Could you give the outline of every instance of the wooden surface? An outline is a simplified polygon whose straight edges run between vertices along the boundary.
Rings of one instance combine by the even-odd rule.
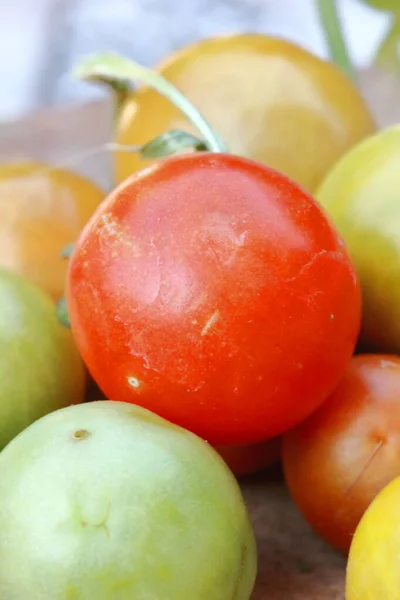
[[[250,510],[257,536],[259,552],[259,574],[252,600],[344,600],[345,558],[332,550],[310,530],[293,505],[284,486],[278,467],[241,484]],[[98,181],[101,185],[108,186],[110,172],[107,154],[103,153],[73,162],[65,160],[73,155],[79,156],[82,150],[98,146],[109,140],[111,131],[110,107],[103,101],[84,106],[41,112],[16,123],[7,124],[0,127],[0,160],[12,159],[18,157],[31,157],[56,163],[64,162]],[[381,127],[400,121],[400,81],[384,74],[371,72],[360,75],[361,86],[375,113]]]

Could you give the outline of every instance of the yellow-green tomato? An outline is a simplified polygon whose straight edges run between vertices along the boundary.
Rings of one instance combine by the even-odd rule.
[[[400,353],[400,125],[383,130],[359,144],[343,157],[331,171],[318,190],[316,196],[334,220],[347,245],[360,279],[363,295],[363,318],[361,338],[366,348],[387,353]]]
[[[68,405],[83,402],[86,383],[86,376],[83,364],[72,337],[71,332],[58,321],[52,299],[41,290],[21,276],[0,268],[0,449],[4,447],[11,439],[37,419],[50,412]]]
[[[347,568],[346,587],[346,600],[400,600],[400,476],[385,487],[374,500],[365,513],[355,533],[350,550]]]
[[[179,50],[158,66],[157,71],[182,92],[196,106],[225,141],[232,152],[264,163],[282,172],[313,192],[330,167],[352,146],[375,130],[375,124],[367,105],[354,85],[336,66],[287,41],[257,34],[234,34],[202,40]],[[117,125],[116,142],[130,145],[143,144],[171,129],[181,129],[198,134],[178,109],[168,100],[150,87],[142,86],[130,95],[122,109]],[[115,159],[116,177],[119,182],[150,163],[131,153],[118,152]]]
[[[217,453],[204,441],[192,434],[135,405],[111,401],[97,401],[57,411],[34,423],[9,444],[0,455],[0,600],[249,600],[253,588],[256,568],[256,550],[252,527],[239,487],[233,475]]]

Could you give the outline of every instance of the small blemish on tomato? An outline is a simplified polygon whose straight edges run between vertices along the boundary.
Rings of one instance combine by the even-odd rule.
[[[87,439],[90,435],[90,433],[86,430],[82,429],[78,429],[80,430],[76,430],[72,435],[72,438],[75,440],[80,440]]]
[[[381,359],[380,364],[380,365],[382,368],[391,367],[395,367],[396,365],[396,363],[394,361],[385,359]]]
[[[139,388],[140,384],[140,381],[136,377],[130,376],[128,378],[127,376],[127,381],[129,385],[129,386],[135,389]]]
[[[206,335],[209,331],[216,323],[219,319],[220,318],[220,314],[218,310],[216,310],[210,317],[205,324],[201,332],[201,336],[202,336]]]
[[[245,242],[246,237],[248,232],[246,231],[244,231],[237,237],[236,242],[237,246],[243,246]]]
[[[330,315],[330,319],[333,320],[334,320],[335,316],[335,315],[331,313]]]

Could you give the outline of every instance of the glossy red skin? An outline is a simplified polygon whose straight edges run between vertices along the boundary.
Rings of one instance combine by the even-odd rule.
[[[79,349],[95,381],[109,398],[140,404],[217,445],[253,443],[277,435],[303,420],[324,401],[339,379],[352,354],[360,325],[360,292],[357,278],[341,238],[312,197],[283,175],[253,161],[231,155],[202,153],[172,157],[132,176],[110,194],[86,226],[71,257],[68,281],[68,303],[72,329]]]
[[[279,436],[253,444],[249,444],[232,446],[220,446],[215,448],[225,461],[233,473],[239,478],[241,478],[265,469],[269,466],[280,461],[281,453],[281,437]]]
[[[400,474],[400,357],[368,354],[355,356],[349,365],[341,381],[327,401],[307,420],[283,436],[282,453],[284,470],[288,486],[298,507],[311,526],[331,545],[344,552],[348,551],[359,521],[374,498],[386,485]]]

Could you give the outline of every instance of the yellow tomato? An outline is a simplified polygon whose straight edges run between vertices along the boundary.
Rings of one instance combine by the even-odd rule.
[[[317,192],[316,196],[332,217],[347,244],[361,282],[363,297],[363,320],[361,337],[363,345],[368,349],[389,353],[400,353],[400,126],[394,126],[374,135],[354,148],[334,167]]]
[[[255,34],[241,34],[204,40],[181,50],[159,66],[158,71],[190,99],[225,141],[232,152],[261,161],[287,174],[312,192],[335,161],[350,147],[376,129],[369,110],[353,84],[333,65],[286,41]],[[149,87],[141,87],[130,95],[122,110],[117,129],[117,142],[124,144],[142,144],[171,129],[181,129],[193,133],[197,133],[174,105]],[[118,182],[149,163],[132,154],[116,153],[116,170]]]
[[[365,513],[355,533],[350,550],[347,569],[346,588],[346,600],[400,600],[400,476],[386,486],[375,499]]]
[[[63,169],[52,169],[44,164],[32,162],[20,162],[0,165],[0,266],[22,274],[57,300],[63,296],[67,262],[60,254],[61,248],[74,241],[87,221],[104,197],[104,193],[92,183],[78,175]]]

